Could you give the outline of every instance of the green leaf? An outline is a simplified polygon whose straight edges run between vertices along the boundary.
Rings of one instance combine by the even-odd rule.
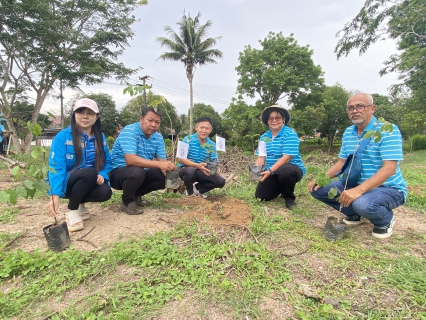
[[[10,200],[10,193],[9,193],[6,191],[0,191],[0,203],[2,203],[9,202]]]
[[[9,193],[10,199],[11,200],[9,200],[11,204],[16,205],[18,200],[18,194],[16,190],[14,189],[10,189],[6,191]]]
[[[337,188],[331,188],[328,193],[328,198],[331,199],[332,199],[338,195],[338,191]]]
[[[42,131],[42,128],[37,122],[34,126],[33,130],[33,134],[36,136],[39,136],[40,135]]]
[[[11,171],[11,172],[14,177],[18,174],[19,170],[19,166],[15,166]]]

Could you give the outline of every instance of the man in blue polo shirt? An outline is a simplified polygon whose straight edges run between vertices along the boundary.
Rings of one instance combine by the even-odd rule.
[[[393,132],[383,132],[380,141],[376,142],[370,137],[361,157],[362,168],[356,187],[344,189],[343,183],[339,180],[334,181],[326,187],[319,187],[313,179],[308,186],[312,196],[346,215],[342,222],[350,226],[356,226],[368,219],[374,226],[371,236],[382,239],[392,236],[395,221],[394,214],[392,210],[405,202],[408,191],[398,163],[403,160],[401,135],[397,126],[393,125]],[[327,174],[331,179],[340,171],[346,158],[353,153],[368,130],[380,130],[382,125],[374,116],[375,106],[371,94],[360,93],[354,95],[348,100],[346,110],[354,125],[347,128],[343,134],[342,145],[339,155],[339,161],[328,170]],[[338,195],[332,199],[328,199],[328,191],[332,188],[338,189]]]
[[[187,158],[178,158],[180,170],[180,177],[183,181],[185,185],[187,195],[201,195],[203,198],[205,193],[215,188],[222,188],[225,183],[225,179],[218,175],[209,175],[209,171],[206,166],[206,161],[219,161],[215,144],[212,140],[208,138],[213,129],[211,118],[205,117],[199,117],[195,126],[196,133],[195,134],[184,137],[183,142],[189,144],[188,153]],[[198,184],[194,185],[195,181]]]
[[[129,125],[122,129],[114,144],[111,155],[112,167],[110,174],[110,183],[112,188],[123,191],[120,209],[124,212],[131,215],[142,214],[144,204],[141,197],[146,194],[153,191],[165,188],[165,170],[175,170],[173,162],[166,160],[166,156],[164,140],[161,134],[157,132],[160,126],[162,116],[160,110],[156,110],[152,107],[148,106],[143,109],[141,114],[140,121]]]

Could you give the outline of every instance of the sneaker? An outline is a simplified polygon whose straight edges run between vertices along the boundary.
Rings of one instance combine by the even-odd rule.
[[[204,199],[208,197],[204,194],[199,192],[199,191],[196,187],[196,185],[194,185],[193,188],[193,195],[198,196],[199,196]]]
[[[135,202],[137,206],[142,207],[144,207],[150,205],[151,203],[145,200],[140,196],[136,196]]]
[[[121,211],[122,211],[129,215],[138,215],[143,213],[143,209],[137,205],[135,201],[131,202],[127,205],[127,206],[122,202],[120,206]]]
[[[376,238],[383,239],[387,238],[391,236],[393,232],[393,228],[395,223],[395,221],[393,217],[391,221],[387,226],[383,227],[380,227],[374,226],[374,228],[372,232],[372,236]]]
[[[295,200],[291,199],[285,199],[285,206],[288,210],[292,210],[294,206],[295,208],[296,204]]]
[[[355,215],[349,216],[343,219],[343,223],[349,226],[357,226],[363,223],[364,223],[364,218],[356,214]]]

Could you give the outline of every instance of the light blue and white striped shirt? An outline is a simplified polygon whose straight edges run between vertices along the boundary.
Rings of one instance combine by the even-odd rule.
[[[287,155],[292,157],[288,163],[296,165],[300,167],[304,175],[306,171],[300,155],[299,148],[300,141],[298,137],[296,132],[291,128],[287,126],[283,125],[279,133],[274,137],[272,137],[272,133],[270,129],[260,137],[260,141],[265,141],[267,154],[266,159],[266,170],[272,167],[283,155]],[[255,154],[258,155],[258,149]]]
[[[189,144],[187,159],[188,159],[196,163],[201,163],[206,162],[206,160],[212,161],[215,159],[219,161],[218,155],[216,151],[216,145],[211,139],[207,137],[206,142],[203,147],[200,143],[196,132],[195,134],[185,136],[182,142]],[[180,162],[179,167],[183,166]]]
[[[154,160],[155,158],[166,159],[166,156],[164,140],[160,133],[156,132],[147,139],[142,132],[139,121],[123,128],[116,140],[113,146],[111,158],[112,162],[112,169],[114,169],[126,166],[126,162],[124,158],[124,154],[134,154],[147,160]],[[148,168],[144,169],[148,171]]]
[[[402,138],[399,129],[396,125],[392,125],[393,129],[392,133],[388,132],[382,132],[382,136],[379,142],[376,143],[372,137],[368,139],[370,140],[364,150],[361,157],[362,167],[360,177],[357,184],[360,184],[373,176],[383,165],[383,161],[392,160],[397,161],[397,165],[395,174],[387,179],[383,184],[383,186],[395,188],[404,194],[404,198],[406,199],[408,194],[407,185],[402,175],[399,165],[400,161],[403,160],[402,143]],[[361,135],[358,135],[356,125],[353,125],[347,128],[343,134],[342,142],[342,146],[338,156],[341,158],[346,159],[350,154],[354,153],[356,147],[359,143],[365,133],[369,130],[380,130],[383,124],[378,122],[379,121],[374,116]]]

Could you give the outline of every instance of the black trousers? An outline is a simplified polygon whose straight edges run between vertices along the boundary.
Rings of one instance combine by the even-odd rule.
[[[200,170],[193,167],[183,167],[180,169],[179,176],[183,181],[185,185],[187,192],[189,195],[193,194],[193,183],[197,182],[197,188],[201,194],[209,191],[215,188],[222,188],[225,184],[225,180],[222,176],[216,175],[208,176]]]
[[[118,190],[123,190],[122,199],[125,205],[126,205],[135,200],[136,196],[142,196],[156,190],[165,189],[165,176],[159,168],[146,170],[144,168],[136,166],[125,166],[114,170],[109,174],[110,178],[111,187]]]
[[[303,173],[299,166],[291,164],[286,163],[277,170],[276,175],[270,176],[264,181],[258,183],[255,194],[255,197],[267,201],[271,200],[275,198],[281,194],[284,199],[295,200],[294,190],[296,183],[300,181],[303,175]]]
[[[68,181],[66,191],[65,198],[69,199],[68,210],[77,210],[80,203],[93,202],[102,202],[106,201],[111,198],[112,192],[111,188],[105,183],[101,185],[96,184],[97,176],[98,174],[95,168],[81,168],[72,173]]]
[[[5,137],[0,143],[0,154],[2,155],[6,155],[6,153],[4,149],[4,147]]]

